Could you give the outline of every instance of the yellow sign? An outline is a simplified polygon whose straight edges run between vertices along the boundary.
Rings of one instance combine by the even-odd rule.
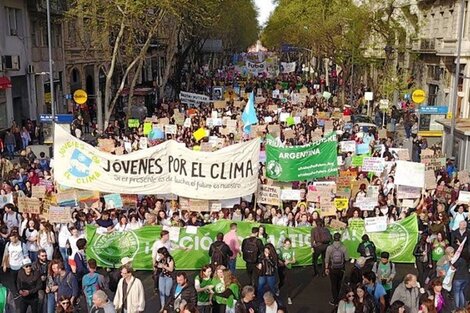
[[[88,96],[86,92],[87,91],[81,90],[83,89],[79,89],[74,92],[73,97],[74,101],[78,104],[82,104],[86,103]]]
[[[416,89],[412,94],[412,99],[414,103],[419,104],[423,102],[424,102],[425,98],[426,95],[424,90],[420,89]]]
[[[334,203],[337,210],[341,211],[347,209],[349,204],[349,200],[346,198],[336,198],[335,200],[334,198]]]
[[[452,112],[448,112],[446,116],[447,119],[452,119]]]

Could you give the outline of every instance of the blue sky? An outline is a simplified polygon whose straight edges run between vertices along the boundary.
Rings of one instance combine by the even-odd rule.
[[[257,11],[259,12],[258,19],[260,25],[263,26],[267,20],[268,20],[269,16],[274,9],[275,7],[273,3],[273,0],[256,0],[254,1],[259,10]]]

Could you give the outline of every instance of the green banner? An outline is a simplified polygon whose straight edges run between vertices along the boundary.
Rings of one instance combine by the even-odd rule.
[[[272,136],[267,135],[266,152],[266,173],[269,178],[279,181],[287,182],[294,181],[301,181],[332,176],[337,176],[337,140],[335,132],[331,132],[320,140],[304,146],[282,147],[279,144]]]
[[[87,250],[87,258],[95,258],[99,265],[105,267],[114,267],[119,266],[120,259],[126,256],[134,258],[133,265],[136,270],[152,270],[151,258],[153,244],[158,238],[162,228],[158,226],[146,226],[134,231],[116,232],[109,234],[99,234],[96,227],[88,225],[86,229],[86,237],[88,241]],[[209,263],[208,249],[219,231],[225,233],[229,231],[231,220],[224,220],[198,228],[195,234],[185,228],[180,228],[177,243],[181,246],[190,247],[189,251],[178,249],[172,252],[178,270],[190,270],[199,269],[204,265]],[[387,231],[378,233],[368,233],[378,250],[378,254],[382,251],[388,251],[393,262],[414,263],[413,249],[418,239],[418,231],[416,215],[412,215],[402,221],[389,225]],[[311,265],[312,259],[312,253],[310,243],[311,227],[301,227],[297,228],[277,226],[269,224],[264,224],[270,242],[277,246],[287,237],[291,239],[296,255],[297,262],[296,266],[302,266]],[[358,257],[356,250],[365,231],[363,219],[353,220],[347,228],[340,231],[343,235],[342,239],[348,250],[349,255],[354,258]],[[252,226],[260,225],[250,222],[238,222],[238,234],[241,241],[250,235]],[[244,268],[245,264],[241,257],[237,258],[237,268]]]

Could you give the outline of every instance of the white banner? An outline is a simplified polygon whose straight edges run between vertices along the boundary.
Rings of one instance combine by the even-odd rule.
[[[363,159],[362,171],[369,172],[381,173],[384,171],[385,165],[385,159],[377,157],[367,157]]]
[[[382,232],[387,230],[387,216],[381,216],[379,217],[364,218],[366,232]]]
[[[182,103],[194,105],[198,105],[201,103],[206,103],[210,102],[210,98],[209,96],[193,93],[181,91],[179,96]]]
[[[171,193],[188,198],[199,199],[229,199],[248,195],[257,191],[257,184],[259,161],[259,141],[255,140],[233,145],[214,152],[201,152],[189,150],[182,144],[172,140],[144,150],[140,150],[126,155],[114,155],[100,151],[94,147],[74,137],[61,127],[56,125],[54,143],[54,173],[55,179],[59,184],[76,188],[111,193],[140,194],[162,194]]]
[[[288,62],[290,63],[285,62],[281,62],[281,66],[280,68],[281,72],[286,74],[294,72],[296,67],[296,62]]]

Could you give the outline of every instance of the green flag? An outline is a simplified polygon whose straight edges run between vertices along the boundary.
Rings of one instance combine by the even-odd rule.
[[[290,147],[281,147],[271,136],[267,136],[266,153],[266,172],[268,177],[275,180],[287,182],[292,181],[300,181],[331,176],[336,176],[338,172],[337,167],[337,140],[335,132],[331,132],[322,139],[307,145]]]

